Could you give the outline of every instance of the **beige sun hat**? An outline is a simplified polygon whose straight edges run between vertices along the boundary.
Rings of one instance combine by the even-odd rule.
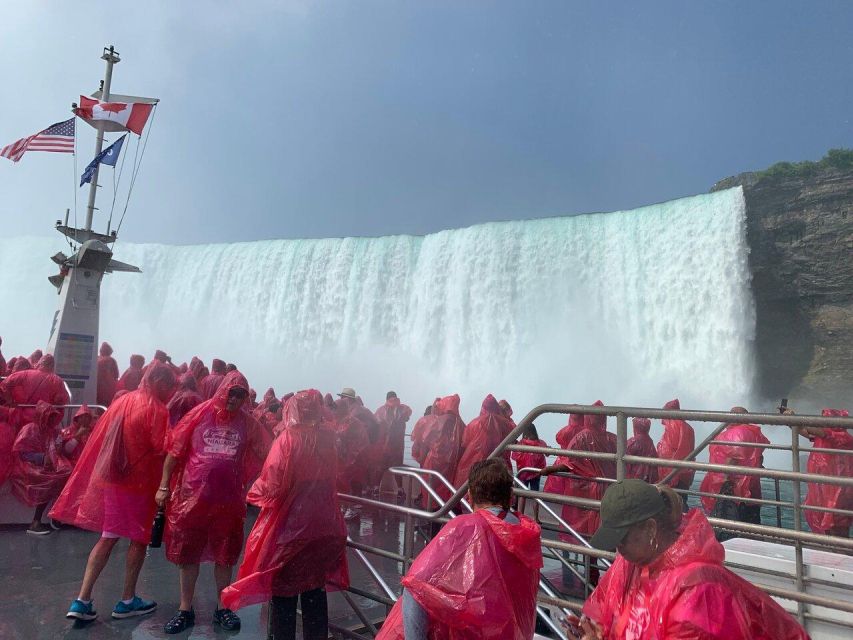
[[[345,397],[353,399],[357,399],[357,395],[354,389],[350,388],[345,388],[337,395],[340,397]]]

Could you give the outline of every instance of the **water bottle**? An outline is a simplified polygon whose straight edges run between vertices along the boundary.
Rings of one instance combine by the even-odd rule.
[[[151,540],[149,546],[153,548],[161,548],[166,518],[164,507],[159,507],[154,519],[152,529]]]

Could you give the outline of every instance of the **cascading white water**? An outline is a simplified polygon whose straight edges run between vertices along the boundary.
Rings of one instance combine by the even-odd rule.
[[[475,412],[486,392],[509,399],[519,414],[542,402],[590,402],[600,397],[611,403],[653,405],[678,395],[687,406],[716,407],[745,401],[751,389],[754,312],[749,283],[743,194],[740,187],[627,211],[527,221],[492,223],[424,236],[271,241],[195,246],[116,244],[116,259],[141,266],[144,273],[107,275],[103,291],[101,337],[113,343],[123,367],[131,351],[149,355],[162,347],[179,362],[199,353],[207,362],[212,355],[238,363],[261,393],[271,383],[278,392],[313,386],[326,390],[354,386],[370,406],[379,406],[390,388],[419,409],[437,395],[460,392],[466,417]],[[0,331],[7,356],[45,345],[56,300],[46,277],[56,271],[47,258],[62,247],[62,238],[0,239]]]

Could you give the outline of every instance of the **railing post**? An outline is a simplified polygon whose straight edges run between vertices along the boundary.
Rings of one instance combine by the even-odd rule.
[[[782,528],[782,508],[781,504],[776,504],[776,519],[778,528]],[[775,495],[775,499],[777,502],[781,502],[780,482],[778,479],[774,479]]]
[[[627,416],[621,412],[617,414],[617,422],[616,461],[616,480],[622,480],[625,478],[625,464],[624,460],[627,438]]]
[[[411,565],[414,545],[414,519],[410,512],[407,511],[404,519],[403,546],[402,554],[404,557],[404,561],[402,565],[402,576],[406,575]],[[411,508],[413,503],[413,479],[409,476],[404,476],[403,480],[406,497],[406,506]]]
[[[803,545],[798,539],[794,544],[795,552],[795,566],[796,588],[799,593],[804,593]],[[793,519],[795,531],[802,531],[801,488],[799,480],[794,480],[792,500],[793,504]],[[791,427],[792,440],[791,444],[792,458],[792,471],[800,473],[799,436],[800,427],[795,425]],[[798,600],[797,607],[797,614],[800,624],[805,626],[805,604]]]

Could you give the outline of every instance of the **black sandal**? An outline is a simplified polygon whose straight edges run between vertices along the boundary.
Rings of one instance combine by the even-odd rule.
[[[227,608],[216,609],[213,616],[213,621],[221,626],[225,630],[232,631],[241,629],[241,620],[233,611]]]
[[[175,634],[180,633],[190,627],[194,626],[195,618],[194,610],[184,611],[186,610],[178,610],[171,620],[164,625],[164,631],[168,634]]]

